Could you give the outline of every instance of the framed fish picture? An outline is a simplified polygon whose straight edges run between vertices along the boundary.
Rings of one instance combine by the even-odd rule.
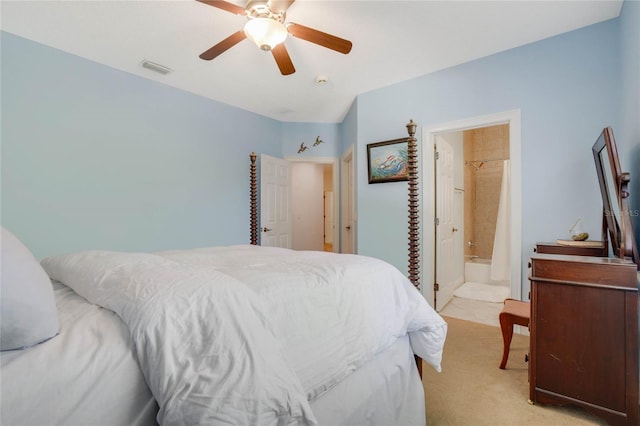
[[[408,138],[398,139],[368,144],[367,147],[368,171],[368,180],[369,184],[376,183],[403,181],[408,181]]]

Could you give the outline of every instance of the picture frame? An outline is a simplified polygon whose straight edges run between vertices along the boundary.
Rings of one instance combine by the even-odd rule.
[[[369,184],[390,182],[408,181],[408,138],[402,138],[391,140],[373,143],[367,145],[368,181]]]

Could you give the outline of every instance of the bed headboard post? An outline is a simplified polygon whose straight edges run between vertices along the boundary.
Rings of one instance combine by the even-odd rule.
[[[257,188],[256,165],[256,157],[257,157],[255,152],[251,152],[250,157],[251,162],[250,169],[250,242],[253,246],[258,244],[258,229],[257,206]]]
[[[417,126],[412,119],[406,125],[409,136],[408,141],[408,199],[409,239],[409,273],[408,278],[418,290],[420,286],[419,261],[420,254],[419,235],[419,207],[418,190],[419,186],[418,175],[418,159],[417,150],[418,152],[417,140],[415,137]]]

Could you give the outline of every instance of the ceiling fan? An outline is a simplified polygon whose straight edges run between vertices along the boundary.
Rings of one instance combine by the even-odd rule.
[[[352,45],[350,41],[292,22],[285,23],[286,11],[296,0],[249,1],[245,8],[223,0],[196,0],[202,3],[239,15],[246,16],[248,20],[243,30],[239,30],[198,56],[203,60],[212,60],[246,38],[251,39],[260,49],[271,52],[282,75],[289,75],[294,73],[295,69],[288,52],[283,42],[289,33],[293,36],[347,55],[351,51]]]

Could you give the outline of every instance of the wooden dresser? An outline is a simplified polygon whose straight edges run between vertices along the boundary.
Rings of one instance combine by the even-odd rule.
[[[636,265],[630,261],[617,258],[554,254],[558,250],[545,248],[545,244],[539,244],[531,260],[531,277],[530,365],[529,369],[530,399],[533,403],[550,404],[572,404],[580,406],[614,425],[639,425],[638,317],[638,274]],[[571,253],[570,249],[562,248],[560,252]]]
[[[544,242],[542,243],[538,242],[533,252],[539,253],[572,255],[587,256],[593,256],[600,257],[607,256],[608,250],[606,242],[600,247],[581,246],[577,245],[571,246],[554,243]]]

